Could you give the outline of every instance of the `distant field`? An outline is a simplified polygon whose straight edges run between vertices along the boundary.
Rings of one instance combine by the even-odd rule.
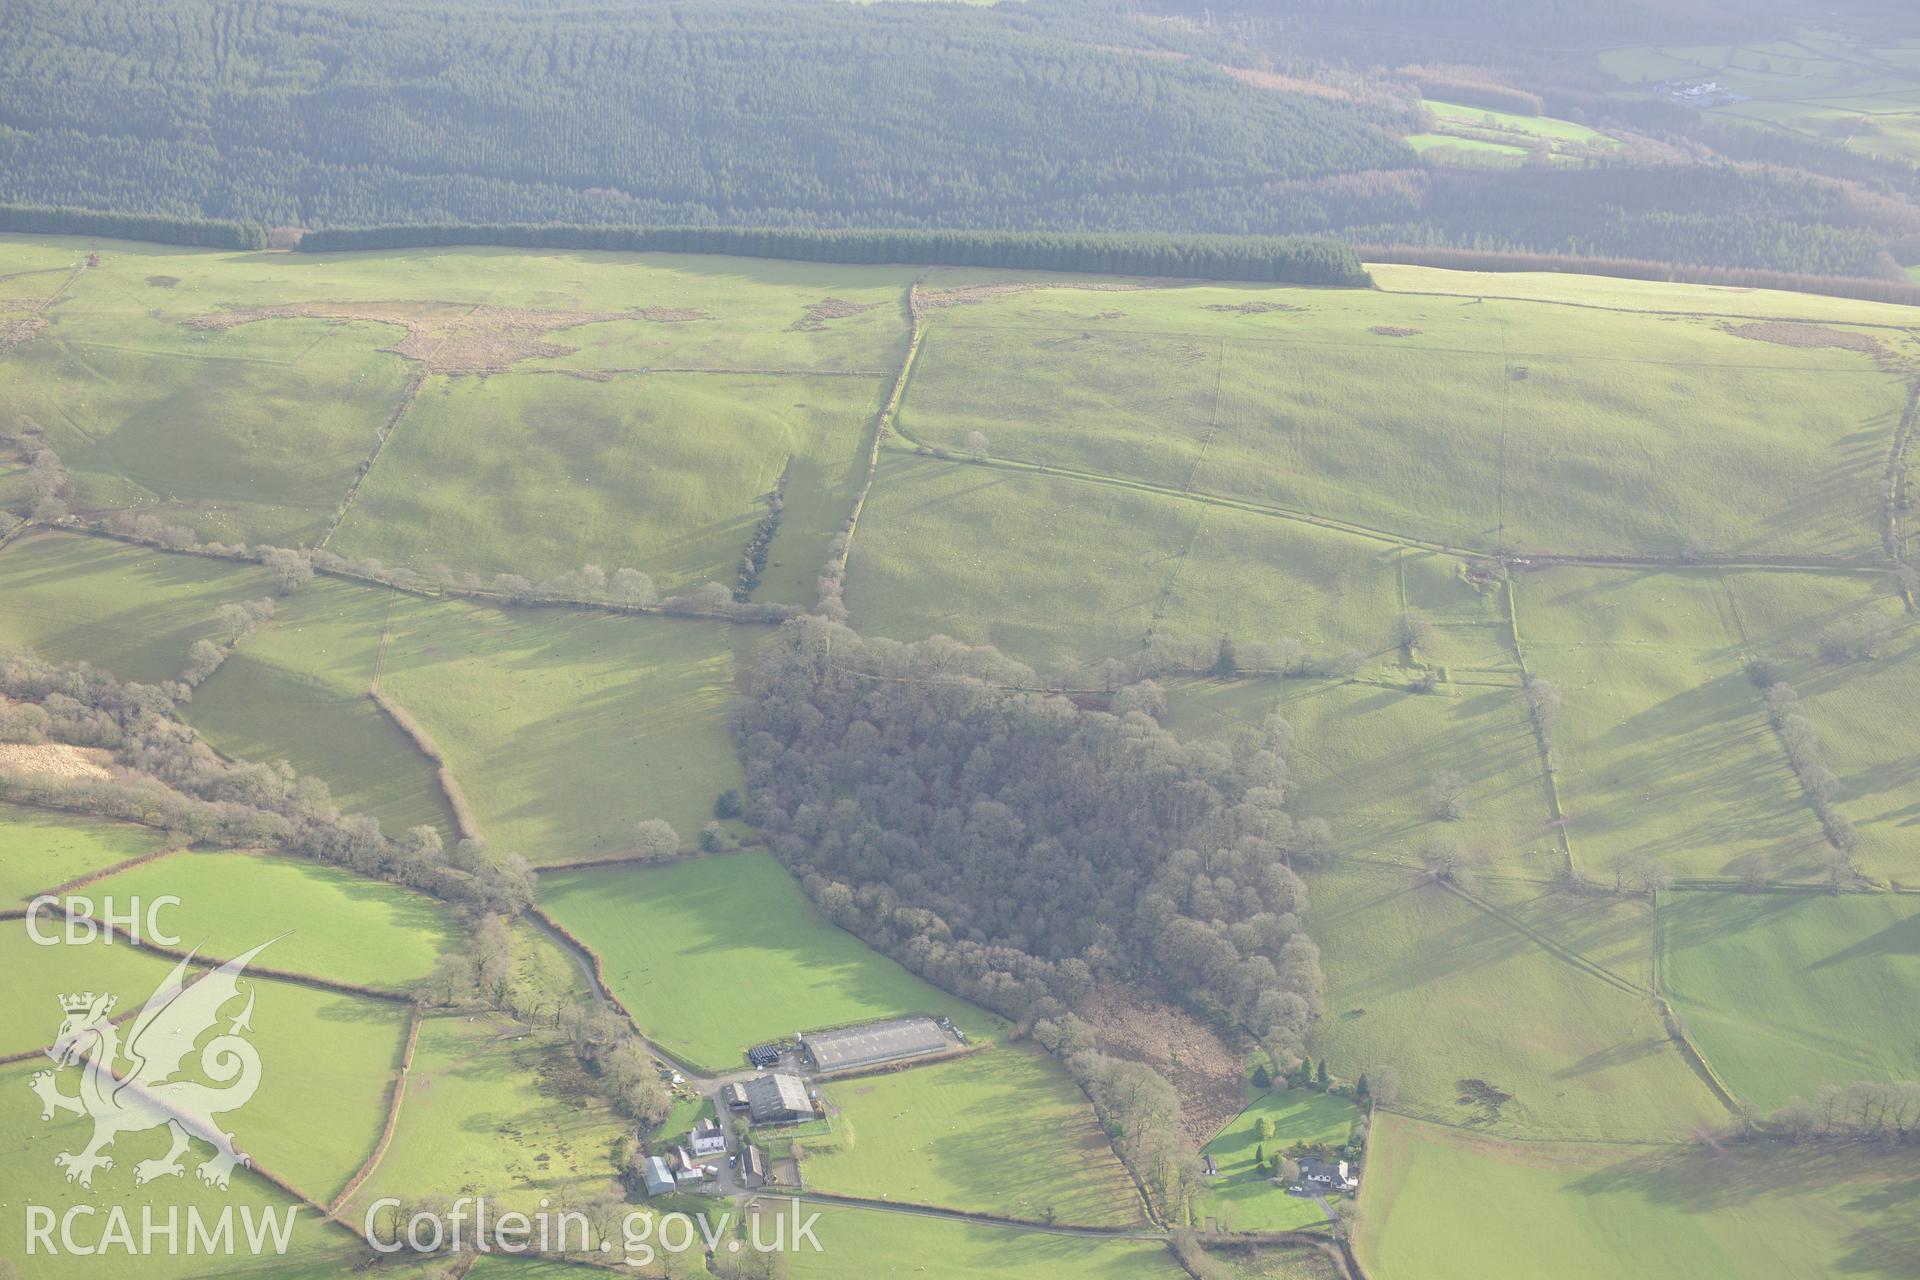
[[[192,641],[215,634],[214,617],[221,605],[271,595],[270,578],[258,568],[192,556],[147,551],[102,539],[62,533],[33,533],[0,550],[0,647],[24,648],[52,661],[89,661],[123,680],[153,683],[178,678]]]
[[[212,1153],[210,1148],[197,1142],[183,1161],[185,1175],[157,1180],[135,1190],[132,1170],[137,1161],[164,1156],[169,1142],[160,1130],[124,1134],[113,1147],[115,1168],[96,1174],[90,1190],[68,1182],[53,1160],[57,1153],[80,1151],[92,1129],[83,1120],[64,1114],[49,1122],[40,1120],[40,1102],[28,1085],[31,1075],[47,1067],[44,1060],[0,1067],[0,1144],[8,1153],[6,1196],[11,1210],[0,1215],[0,1258],[26,1259],[25,1204],[44,1205],[60,1216],[81,1205],[94,1212],[76,1217],[76,1239],[83,1244],[98,1240],[109,1207],[123,1206],[137,1232],[141,1205],[153,1205],[157,1221],[164,1224],[168,1207],[195,1208],[211,1222],[230,1206],[234,1209],[235,1233],[244,1241],[242,1213],[271,1208],[279,1221],[295,1202],[246,1169],[237,1169],[226,1191],[203,1186],[192,1170]],[[303,1207],[295,1217],[288,1255],[254,1260],[244,1252],[245,1274],[279,1280],[315,1280],[347,1274],[362,1253],[345,1234],[321,1224],[317,1213]],[[41,1249],[32,1260],[34,1280],[98,1280],[128,1256],[118,1251],[109,1256],[47,1255]],[[175,1255],[162,1248],[138,1261],[138,1274],[156,1280],[191,1280],[208,1275],[205,1255],[188,1255],[183,1248]],[[235,1114],[246,1146],[245,1122],[256,1108]],[[71,1072],[63,1090],[72,1093]],[[238,1274],[236,1259],[227,1274]]]
[[[1529,135],[1554,142],[1615,144],[1603,134],[1578,123],[1546,116],[1528,116],[1490,110],[1479,107],[1428,99],[1420,104],[1447,125]]]
[[[990,643],[1012,656],[1055,672],[1133,653],[1153,634],[1207,639],[1228,633],[1238,645],[1293,638],[1322,657],[1356,650],[1371,658],[1392,653],[1399,602],[1399,548],[1382,542],[1225,507],[1198,504],[1134,489],[887,452],[849,564],[848,602],[856,628],[904,640],[942,633],[974,643]],[[1487,653],[1476,634],[1444,632],[1433,660],[1478,661]],[[1467,610],[1473,592],[1440,568],[1410,570],[1433,575],[1435,597]]]
[[[1677,875],[1734,877],[1750,867],[1773,879],[1817,874],[1822,830],[1768,723],[1759,693],[1746,674],[1739,622],[1721,577],[1713,572],[1560,569],[1520,577],[1517,587],[1521,636],[1533,670],[1558,685],[1565,701],[1556,733],[1562,802],[1581,864],[1602,878],[1619,861],[1649,857]]]
[[[968,1280],[1002,1276],[1046,1280],[1176,1280],[1186,1274],[1163,1244],[1151,1241],[1079,1238],[857,1208],[808,1206],[807,1211],[821,1213],[815,1233],[822,1246],[820,1253],[805,1249],[787,1254],[786,1267],[795,1280],[836,1280],[851,1275],[922,1280]],[[787,1212],[785,1202],[772,1197],[759,1202],[765,1212]]]
[[[975,1039],[998,1030],[1000,1021],[931,986],[818,916],[789,875],[770,855],[758,853],[701,858],[650,869],[626,867],[550,873],[541,878],[540,904],[604,958],[606,981],[646,1031],[667,1050],[703,1067],[722,1069],[740,1064],[745,1048],[760,1039],[916,1012],[948,1013]]]
[[[274,621],[250,634],[182,710],[191,724],[216,747],[234,757],[258,761],[285,759],[303,774],[325,781],[344,812],[371,814],[395,837],[414,825],[433,825],[450,838],[454,830],[451,814],[441,793],[434,766],[368,696],[386,619],[393,605],[388,591],[320,577],[298,594],[278,600]]]
[[[54,1042],[63,1018],[58,997],[76,991],[114,992],[124,1007],[145,999],[169,975],[173,962],[123,943],[108,944],[98,941],[41,945],[33,940],[22,920],[0,921],[0,971],[7,973],[7,982],[0,990],[0,1054],[12,1054],[42,1048]],[[42,935],[63,937],[63,926],[56,917],[41,916],[37,925]]]
[[[1360,1192],[1364,1221],[1356,1253],[1374,1280],[1481,1280],[1488,1276],[1559,1276],[1569,1280],[1639,1280],[1652,1276],[1856,1276],[1890,1279],[1911,1275],[1911,1241],[1920,1224],[1911,1160],[1867,1148],[1655,1147],[1501,1142],[1390,1115],[1375,1119],[1368,1176]]]
[[[784,468],[793,463],[789,484],[795,504],[783,519],[775,554],[804,568],[809,589],[865,471],[860,442],[878,408],[883,379],[661,373],[604,375],[605,380],[523,374],[430,380],[389,443],[329,549],[426,570],[441,565],[482,573],[516,572],[537,580],[589,564],[642,569],[665,591],[690,590],[709,580],[733,586],[739,558]]]
[[[1665,1034],[1647,993],[1632,989],[1646,974],[1653,933],[1643,905],[1603,900],[1562,912],[1549,937],[1576,951],[1574,960],[1521,931],[1529,921],[1502,903],[1496,916],[1409,871],[1331,869],[1309,873],[1308,929],[1321,947],[1328,984],[1324,1015],[1311,1034],[1312,1053],[1325,1056],[1336,1075],[1351,1079],[1382,1064],[1395,1067],[1403,1083],[1396,1111],[1526,1137],[1679,1140],[1702,1124],[1724,1122],[1724,1113]],[[1611,935],[1632,928],[1641,966],[1622,973],[1620,948]],[[1593,946],[1618,983],[1587,968]]]
[[[614,1150],[622,1135],[622,1125],[605,1106],[581,1092],[586,1078],[566,1053],[543,1036],[504,1019],[431,1018],[423,1024],[406,1094],[390,1148],[373,1177],[354,1195],[355,1222],[382,1196],[486,1194],[490,1203],[531,1212],[541,1198],[577,1201],[612,1184],[616,1174]]]
[[[1909,1014],[1920,1000],[1920,899],[1891,895],[1826,895],[1677,892],[1663,895],[1660,913],[1662,983],[1705,1055],[1733,1091],[1770,1111],[1795,1095],[1809,1100],[1821,1084],[1920,1078],[1920,1042]]]
[[[164,833],[131,824],[104,822],[16,806],[0,805],[0,899],[26,899],[41,891],[166,846]]]
[[[466,791],[483,834],[497,854],[518,853],[536,865],[616,855],[632,848],[633,824],[650,817],[667,819],[690,847],[720,791],[744,785],[723,715],[735,692],[735,637],[724,623],[555,609],[488,609],[461,603],[398,599],[381,677],[381,688],[428,730]]]
[[[265,966],[378,989],[401,989],[428,975],[441,955],[457,946],[461,934],[440,903],[426,896],[303,858],[227,852],[183,852],[103,880],[89,894],[148,900],[171,894],[182,900],[162,917],[166,927],[182,939],[181,945],[224,960],[272,937],[277,939],[257,961]]]
[[[1022,1219],[1089,1225],[1124,1225],[1141,1221],[1140,1196],[1098,1124],[1085,1097],[1055,1061],[1026,1046],[1006,1044],[954,1061],[826,1084],[822,1094],[838,1112],[835,1124],[851,1130],[851,1139],[803,1160],[802,1174],[807,1187],[859,1197],[947,1207]]]
[[[1279,1090],[1260,1095],[1202,1150],[1213,1158],[1221,1176],[1210,1179],[1192,1214],[1198,1226],[1211,1217],[1222,1229],[1241,1231],[1306,1229],[1327,1221],[1315,1201],[1288,1195],[1285,1188],[1272,1185],[1272,1175],[1254,1161],[1262,1151],[1269,1159],[1297,1143],[1344,1145],[1360,1112],[1350,1101],[1304,1090]],[[1274,1137],[1263,1142],[1258,1135],[1258,1122],[1264,1117],[1274,1121]]]
[[[995,457],[1295,509],[1459,547],[1674,554],[1692,548],[1870,554],[1877,546],[1874,480],[1905,398],[1903,382],[1858,351],[1754,340],[1706,323],[1516,302],[1280,289],[1194,287],[1091,294],[1075,287],[1005,292],[931,290],[932,321],[899,418],[906,439],[963,455],[970,431],[983,431]]]

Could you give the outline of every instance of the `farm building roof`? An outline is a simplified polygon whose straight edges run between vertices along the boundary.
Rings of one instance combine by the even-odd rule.
[[[798,1077],[783,1073],[775,1073],[755,1078],[747,1082],[746,1089],[751,1116],[754,1121],[781,1120],[812,1114],[813,1106],[804,1084]]]
[[[835,1071],[879,1064],[939,1052],[947,1047],[947,1040],[937,1025],[927,1017],[912,1017],[801,1036],[800,1043],[818,1070]]]

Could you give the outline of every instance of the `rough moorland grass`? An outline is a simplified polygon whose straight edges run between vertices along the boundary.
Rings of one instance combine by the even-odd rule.
[[[1705,1055],[1734,1092],[1770,1110],[1793,1096],[1810,1098],[1820,1085],[1875,1080],[1920,1078],[1920,1046],[1910,1014],[1920,1000],[1920,899],[1902,895],[1743,894],[1681,891],[1662,895],[1660,910],[1661,974],[1664,987]]]
[[[1920,1230],[1920,1200],[1911,1160],[1865,1148],[1647,1147],[1501,1142],[1395,1116],[1375,1119],[1368,1176],[1362,1187],[1363,1228],[1356,1249],[1374,1280],[1481,1280],[1488,1276],[1553,1276],[1573,1280],[1624,1280],[1652,1276],[1738,1276],[1746,1280],[1782,1280],[1804,1276],[1896,1277],[1911,1274],[1913,1233]]]
[[[1678,875],[1734,877],[1751,869],[1776,878],[1817,874],[1822,831],[1767,722],[1760,695],[1744,671],[1745,654],[1731,600],[1719,576],[1710,571],[1662,572],[1565,568],[1521,577],[1517,584],[1520,633],[1531,668],[1560,687],[1564,703],[1556,736],[1562,800],[1575,850],[1584,868],[1604,878],[1620,860],[1650,858]]]
[[[54,304],[52,326],[8,355],[16,412],[39,424],[79,485],[79,506],[160,505],[171,522],[191,524],[209,538],[231,542],[307,543],[317,540],[402,393],[407,371],[402,358],[375,349],[394,337],[386,325],[338,325],[322,320],[287,320],[217,333],[192,330],[142,312],[87,313],[78,299]]]
[[[1185,1274],[1164,1245],[1153,1241],[1084,1239],[982,1224],[956,1222],[869,1209],[808,1206],[805,1212],[821,1214],[815,1233],[822,1251],[803,1249],[786,1254],[787,1272],[798,1280],[834,1280],[847,1276],[913,1278],[917,1280],[972,1280],[987,1276],[1050,1280],[1175,1280]],[[764,1213],[787,1212],[785,1201],[770,1199],[759,1202]],[[770,1225],[762,1233],[771,1239]]]
[[[926,983],[818,916],[787,872],[767,853],[699,858],[656,868],[621,867],[550,873],[541,877],[540,901],[553,917],[603,957],[606,981],[644,1029],[669,1051],[703,1067],[732,1068],[746,1047],[760,1039],[915,1012],[948,1013],[976,1040],[999,1029],[999,1020]]]
[[[723,717],[736,680],[733,639],[724,623],[556,609],[495,609],[406,598],[396,602],[380,687],[428,730],[464,789],[484,836],[498,854],[516,853],[537,864],[615,856],[632,847],[633,824],[648,818],[665,818],[690,846],[720,791],[744,785]]]
[[[1282,505],[1463,547],[1675,554],[1693,548],[1874,553],[1876,475],[1905,399],[1903,382],[1859,352],[1755,343],[1710,323],[1541,304],[1295,290],[1189,288],[1104,295],[1110,309],[1089,317],[1088,295],[1066,289],[1007,294],[936,312],[900,418],[908,438],[960,452],[970,431],[983,430],[997,456]]]
[[[26,899],[41,891],[166,846],[163,833],[131,824],[105,822],[17,806],[0,805],[0,899]]]
[[[605,381],[525,374],[430,380],[401,423],[329,547],[345,555],[424,568],[445,566],[482,573],[515,572],[537,579],[589,564],[642,569],[666,591],[688,590],[710,580],[732,585],[744,548],[789,458],[791,505],[773,552],[805,567],[807,589],[826,558],[827,542],[843,520],[865,471],[861,445],[886,379],[664,373],[609,375]]]
[[[121,1136],[112,1149],[116,1167],[96,1174],[90,1190],[65,1181],[54,1155],[82,1150],[92,1130],[85,1121],[64,1112],[52,1120],[40,1120],[41,1103],[29,1086],[30,1076],[49,1065],[43,1060],[0,1068],[0,1143],[6,1152],[6,1198],[10,1211],[0,1215],[0,1257],[32,1265],[20,1274],[52,1280],[95,1280],[120,1268],[156,1280],[185,1280],[210,1274],[209,1270],[281,1280],[315,1280],[347,1274],[363,1252],[342,1234],[323,1225],[317,1213],[304,1208],[296,1215],[288,1254],[277,1257],[268,1243],[257,1257],[246,1242],[243,1214],[270,1210],[280,1222],[295,1202],[246,1169],[236,1169],[227,1191],[204,1186],[192,1171],[211,1151],[197,1142],[184,1159],[185,1175],[133,1186],[133,1164],[165,1154],[169,1142],[161,1129]],[[46,1206],[58,1217],[79,1206],[94,1210],[74,1218],[77,1244],[97,1243],[110,1208],[123,1208],[137,1234],[142,1206],[152,1206],[156,1220],[164,1224],[169,1207],[180,1210],[183,1242],[188,1209],[197,1210],[210,1227],[231,1207],[238,1252],[234,1257],[216,1257],[158,1248],[145,1257],[117,1249],[109,1255],[80,1256],[63,1250],[51,1256],[42,1248],[29,1260],[26,1254],[27,1204]],[[234,1114],[243,1132],[253,1108]]]
[[[440,956],[460,944],[460,932],[440,904],[427,896],[298,857],[230,852],[184,852],[107,878],[85,891],[97,897],[151,900],[166,894],[181,899],[163,918],[167,928],[182,939],[181,945],[221,958],[233,956],[269,937],[278,938],[258,963],[350,984],[393,991],[429,975]]]
[[[1396,562],[1402,551],[1389,544],[1245,512],[1124,488],[888,451],[862,517],[849,566],[848,604],[856,627],[903,640],[939,634],[986,644],[1052,671],[1134,653],[1151,633],[1205,637],[1228,633],[1238,642],[1296,638],[1318,655],[1356,649],[1373,656],[1388,654],[1400,606]],[[1462,644],[1461,656],[1483,652],[1477,644]]]
[[[1122,1225],[1141,1221],[1140,1196],[1093,1115],[1085,1097],[1055,1062],[1028,1046],[1006,1044],[953,1061],[830,1084],[823,1093],[852,1138],[804,1160],[802,1173],[807,1186],[853,1196],[959,1209],[1021,1219],[1083,1225]]]
[[[258,568],[192,556],[147,551],[84,535],[35,532],[0,550],[0,647],[26,649],[52,661],[89,661],[124,680],[154,683],[179,677],[192,641],[215,634],[214,616],[221,605],[271,594],[270,578]]]
[[[390,603],[388,591],[319,578],[307,590],[279,600],[273,622],[249,635],[183,709],[185,716],[211,744],[233,757],[259,761],[285,759],[304,775],[325,781],[342,810],[375,816],[394,836],[417,824],[433,825],[450,838],[455,828],[432,764],[368,696]]]
[[[530,1211],[542,1197],[577,1201],[611,1184],[617,1173],[614,1149],[624,1134],[621,1124],[605,1106],[585,1091],[586,1078],[564,1049],[548,1037],[503,1019],[430,1018],[422,1027],[404,1101],[388,1152],[373,1176],[354,1194],[355,1222],[381,1196],[487,1194],[490,1203]]]
[[[1383,1064],[1395,1067],[1403,1080],[1397,1110],[1441,1121],[1530,1137],[1682,1140],[1698,1125],[1725,1119],[1712,1096],[1665,1034],[1650,997],[1609,983],[1498,916],[1411,872],[1373,869],[1330,869],[1311,873],[1308,927],[1322,948],[1328,983],[1324,1014],[1312,1033],[1312,1052],[1326,1057],[1336,1075],[1350,1079]],[[1612,904],[1604,904],[1593,933],[1616,927]],[[1511,1097],[1496,1107],[1477,1081]],[[1642,955],[1652,947],[1650,924],[1639,934]]]
[[[1257,1154],[1280,1155],[1296,1143],[1337,1146],[1344,1144],[1361,1112],[1348,1100],[1305,1090],[1279,1090],[1260,1095],[1202,1149],[1213,1158],[1220,1175],[1207,1181],[1205,1194],[1197,1199],[1192,1215],[1197,1226],[1212,1218],[1220,1228],[1242,1231],[1304,1229],[1326,1221],[1316,1202],[1288,1195],[1284,1187],[1274,1187],[1266,1167],[1255,1162]],[[1261,1117],[1274,1121],[1275,1137],[1262,1141],[1257,1131]]]

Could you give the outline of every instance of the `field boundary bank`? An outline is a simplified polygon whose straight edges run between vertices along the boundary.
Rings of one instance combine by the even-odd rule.
[[[1546,732],[1541,715],[1535,713],[1529,697],[1529,723],[1539,756],[1550,819],[1566,863],[1567,876],[1576,884],[1581,880],[1581,872],[1568,829],[1568,823],[1559,792],[1557,764],[1550,735]],[[1517,614],[1517,584],[1509,574],[1503,584],[1507,616],[1514,653],[1520,672],[1522,692],[1528,691],[1533,677],[1525,655]]]
[[[1475,292],[1452,292],[1422,289],[1398,289],[1376,286],[1379,292],[1398,297],[1420,297],[1437,299],[1489,301],[1564,307],[1622,314],[1699,319],[1720,319],[1814,325],[1844,324],[1852,328],[1870,328],[1905,334],[1912,332],[1914,324],[1852,319],[1837,320],[1830,316],[1804,316],[1630,306],[1555,298]],[[1682,281],[1642,281],[1653,284],[1690,284]],[[1764,290],[1768,292],[1806,293],[1802,290]],[[1705,286],[1710,287],[1739,288],[1743,293],[1756,291],[1735,286]],[[1852,301],[1875,302],[1871,299],[1846,299]],[[1546,274],[1566,274],[1577,281],[1573,273],[1541,273]],[[1911,305],[1894,303],[1882,303],[1878,305]],[[1381,265],[1424,265],[1382,263]],[[1817,294],[1809,296],[1838,296]]]
[[[162,848],[101,868],[35,894],[32,898],[61,895],[168,856],[189,851],[190,846],[182,845]]]
[[[391,1143],[403,1105],[407,1083],[424,1017],[422,1009],[417,1003],[413,1009],[400,1061],[392,1082],[387,1115],[384,1126],[367,1158],[334,1199],[325,1208],[326,1217],[334,1220],[351,1198],[377,1169]]]
[[[427,363],[423,361],[411,370],[397,402],[376,434],[373,449],[359,467],[356,475],[331,517],[322,535],[313,547],[323,550],[339,528],[400,422],[416,402],[429,376]]]
[[[1739,1117],[1742,1111],[1738,1098],[1714,1068],[1702,1049],[1693,1040],[1683,1020],[1674,1009],[1664,987],[1665,930],[1658,892],[1654,896],[1652,925],[1653,943],[1653,999],[1669,1037],[1678,1045],[1690,1064],[1730,1114]]]
[[[339,995],[377,1000],[388,1003],[412,1004],[412,996],[398,990],[375,988],[339,981],[301,972],[248,964],[247,973],[266,979],[307,987]],[[184,950],[139,938],[107,922],[93,921],[100,932],[137,950],[152,953],[179,961],[183,960],[195,967],[217,968],[230,961],[231,957],[217,957]],[[92,919],[58,904],[63,917],[68,920]]]
[[[912,372],[920,353],[926,328],[919,290],[928,272],[923,271],[909,284],[904,301],[909,326],[907,348],[887,400],[874,420],[866,476],[854,499],[837,552],[829,562],[827,575],[843,583],[859,521],[876,480],[882,448],[889,434],[898,434],[897,418]]]
[[[436,782],[453,818],[456,838],[464,840],[478,840],[482,838],[463,788],[434,740],[409,712],[380,688],[377,673],[366,692],[368,698],[384,717],[404,734],[413,746],[436,770]],[[385,637],[384,631],[380,651],[384,655]]]
[[[1294,508],[1272,505],[1202,490],[1183,490],[1142,480],[1020,459],[990,456],[977,460],[938,456],[932,447],[897,429],[893,433],[914,447],[912,455],[930,464],[985,467],[1105,485],[1175,500],[1183,500],[1306,525],[1398,547],[1469,561],[1496,563],[1521,571],[1557,567],[1581,567],[1662,570],[1711,570],[1725,568],[1753,571],[1874,573],[1897,572],[1901,562],[1883,558],[1861,559],[1829,555],[1707,553],[1692,557],[1602,553],[1594,554],[1470,548],[1399,533]]]
[[[1633,996],[1644,998],[1654,994],[1650,987],[1642,986],[1559,943],[1506,911],[1450,881],[1438,880],[1443,887],[1544,949],[1561,961],[1594,978]]]
[[[1886,468],[1882,503],[1885,521],[1885,550],[1897,562],[1905,562],[1907,536],[1903,515],[1908,495],[1907,457],[1917,416],[1920,416],[1920,377],[1910,381],[1908,398],[1905,410],[1896,427]],[[1911,612],[1916,607],[1912,591],[1903,578],[1901,586],[1903,600]]]
[[[1010,1229],[1078,1238],[1125,1239],[1165,1242],[1170,1234],[1161,1227],[1087,1226],[1059,1223],[1050,1224],[989,1213],[852,1196],[829,1192],[801,1189],[776,1198],[829,1204],[930,1217]],[[749,1194],[746,1199],[757,1198]]]
[[[528,907],[527,913],[575,953],[576,959],[582,961],[598,1001],[618,1011],[626,1020],[649,1051],[692,1079],[707,1081],[717,1078],[726,1069],[698,1065],[676,1053],[664,1049],[642,1029],[631,1011],[614,992],[604,977],[604,961],[598,952],[563,926],[536,902]]]

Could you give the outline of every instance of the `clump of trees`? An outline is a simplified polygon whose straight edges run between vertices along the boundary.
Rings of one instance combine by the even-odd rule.
[[[1767,1131],[1792,1141],[1874,1138],[1903,1142],[1920,1139],[1920,1081],[1859,1081],[1847,1084],[1822,1086],[1810,1101],[1796,1097],[1767,1117]]]
[[[1822,629],[1816,639],[1818,653],[1822,660],[1832,663],[1855,662],[1873,659],[1880,656],[1893,633],[1892,623],[1880,613],[1862,612],[1836,622]]]
[[[1197,1150],[1180,1130],[1181,1104],[1178,1094],[1164,1078],[1145,1064],[1099,1052],[1092,1029],[1070,1012],[1056,1019],[1044,1019],[1034,1024],[1034,1038],[1059,1058],[1088,1095],[1101,1122],[1119,1153],[1171,1217],[1184,1222],[1187,1202],[1205,1181]]]
[[[222,605],[215,617],[216,638],[197,639],[189,648],[186,662],[178,681],[188,689],[196,688],[214,673],[245,637],[274,617],[275,607],[273,599],[264,597],[253,601]]]
[[[736,602],[746,603],[759,584],[767,563],[772,542],[778,531],[784,508],[784,490],[790,465],[783,470],[774,490],[767,497],[767,510],[757,523],[745,549],[738,573],[738,582],[732,597]]]
[[[1101,982],[1156,977],[1237,1021],[1278,1055],[1296,1053],[1322,996],[1319,951],[1300,925],[1307,890],[1290,866],[1296,831],[1286,807],[1291,730],[1280,720],[1215,741],[1186,744],[1142,715],[1115,716],[1032,690],[1035,674],[993,651],[939,638],[911,645],[861,637],[839,624],[812,617],[791,621],[764,649],[736,728],[750,789],[749,814],[828,916],[942,985],[1016,1018],[1057,1016]]]
[[[1852,861],[1861,840],[1850,819],[1832,802],[1840,784],[1837,775],[1825,762],[1816,726],[1802,708],[1796,689],[1784,681],[1775,681],[1764,686],[1764,694],[1769,720],[1792,768],[1823,825],[1830,846],[1829,875],[1836,887],[1854,874]]]

